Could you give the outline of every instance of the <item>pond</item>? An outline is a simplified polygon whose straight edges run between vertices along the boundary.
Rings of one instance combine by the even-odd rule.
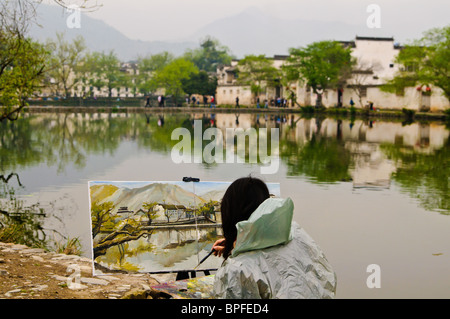
[[[28,243],[45,243],[79,237],[84,256],[92,257],[88,181],[179,181],[186,176],[198,177],[203,181],[231,181],[251,174],[271,183],[279,183],[282,197],[291,197],[295,206],[294,219],[316,240],[333,266],[338,278],[337,298],[450,298],[450,266],[450,209],[449,174],[450,148],[449,129],[443,123],[404,123],[393,121],[323,118],[304,118],[299,115],[212,113],[140,114],[112,113],[48,113],[44,114],[26,114],[17,121],[0,123],[0,157],[1,193],[0,210],[9,213],[8,219],[2,212],[2,228],[6,219],[13,220],[22,212],[27,211],[26,231],[22,234]],[[227,128],[278,128],[280,133],[279,146],[280,165],[275,174],[261,174],[261,163],[173,163],[171,150],[177,142],[170,139],[173,129],[184,127],[193,132],[194,119],[200,119],[204,128],[213,126],[223,130]],[[372,264],[380,265],[380,288],[368,288],[367,281],[370,275],[368,268]]]

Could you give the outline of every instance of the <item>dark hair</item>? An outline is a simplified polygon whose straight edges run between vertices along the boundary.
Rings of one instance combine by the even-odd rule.
[[[270,197],[269,191],[267,185],[262,180],[251,177],[244,177],[235,181],[229,186],[224,195],[221,204],[221,210],[223,234],[225,238],[225,248],[223,252],[223,256],[226,260],[230,256],[237,234],[236,224],[241,221],[247,220],[250,216],[258,207],[263,202]]]

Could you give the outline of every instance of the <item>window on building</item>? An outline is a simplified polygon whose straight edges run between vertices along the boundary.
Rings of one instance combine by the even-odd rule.
[[[394,64],[390,64],[389,67],[392,68],[394,67]]]
[[[364,87],[364,86],[360,88],[360,91],[361,97],[367,97],[367,87]]]

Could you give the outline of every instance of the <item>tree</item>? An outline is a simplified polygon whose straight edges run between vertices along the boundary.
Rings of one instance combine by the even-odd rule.
[[[80,83],[81,77],[80,67],[83,62],[83,53],[86,48],[85,42],[83,37],[79,36],[74,39],[72,43],[65,41],[63,33],[57,33],[57,38],[56,42],[50,42],[49,46],[53,53],[50,59],[48,76],[54,79],[54,84],[58,93],[60,89],[63,91],[66,98],[70,96],[72,88]]]
[[[27,104],[27,100],[39,87],[44,74],[48,53],[42,45],[30,39],[26,39],[21,36],[0,31],[0,121],[7,119],[12,120],[17,119],[19,113]]]
[[[118,89],[122,86],[127,86],[127,77],[125,73],[121,69],[121,63],[114,51],[112,51],[108,53],[101,52],[103,53],[95,52],[87,55],[86,61],[86,65],[89,70],[91,74],[90,83],[92,86],[96,87],[100,90],[104,87],[106,87],[108,91],[108,96],[112,97],[112,89]]]
[[[358,60],[354,62],[356,65],[348,82],[349,87],[353,90],[358,98],[358,101],[361,107],[363,107],[363,97],[365,96],[364,92],[366,91],[367,87],[367,80],[371,78],[376,70],[380,69],[380,64],[376,62],[370,62]]]
[[[175,103],[176,104],[179,97],[186,93],[183,90],[183,81],[190,78],[194,74],[198,74],[198,69],[192,62],[187,60],[183,58],[177,58],[167,65],[162,69],[156,72],[152,80],[155,87],[165,88],[166,92],[166,95],[173,95]]]
[[[92,234],[93,238],[100,233],[101,229],[107,225],[107,224],[112,222],[112,218],[110,214],[114,207],[114,204],[111,202],[106,202],[101,204],[98,202],[93,202],[91,208],[92,230]]]
[[[417,40],[406,46],[401,50],[396,59],[396,63],[403,66],[393,79],[386,84],[382,89],[389,92],[396,92],[407,87],[412,87],[416,85],[433,85],[441,89],[445,97],[450,100],[450,33],[450,26],[432,29],[424,33],[424,36],[419,40]]]
[[[220,44],[219,41],[212,38],[208,36],[200,43],[200,48],[193,50],[188,50],[185,54],[185,58],[189,60],[195,64],[199,70],[210,72],[216,72],[217,68],[220,64],[230,64],[232,58],[227,47]]]
[[[280,75],[278,69],[274,67],[272,61],[268,59],[263,55],[256,56],[254,55],[248,55],[243,59],[239,61],[238,66],[238,82],[242,85],[250,86],[251,91],[257,98],[268,86],[272,86],[279,77]]]
[[[351,52],[349,47],[345,48],[341,43],[334,41],[322,41],[313,43],[303,48],[290,48],[290,55],[284,68],[290,80],[299,80],[309,86],[317,96],[316,107],[322,107],[322,95],[325,90],[342,87],[350,76],[353,62],[351,56]]]
[[[200,71],[199,73],[191,75],[191,77],[182,81],[182,87],[184,92],[190,95],[194,94],[207,95],[215,95],[216,90],[217,86],[217,78],[214,76],[209,76],[206,71]]]
[[[152,80],[153,75],[158,71],[164,68],[168,64],[173,61],[174,57],[171,53],[167,52],[164,52],[157,54],[138,59],[138,64],[139,74],[137,78],[139,91],[144,94],[148,94],[158,88],[154,87],[154,83]]]
[[[148,225],[152,225],[151,224],[153,220],[154,219],[158,217],[158,211],[153,208],[159,204],[156,202],[146,202],[144,203],[143,204],[143,208],[146,213],[148,220]]]
[[[42,45],[26,37],[26,33],[30,24],[34,20],[36,4],[30,1],[19,0],[15,1],[2,1],[0,4],[0,121],[7,119],[12,120],[17,119],[19,113],[26,105],[27,100],[38,88],[44,73],[48,53]]]

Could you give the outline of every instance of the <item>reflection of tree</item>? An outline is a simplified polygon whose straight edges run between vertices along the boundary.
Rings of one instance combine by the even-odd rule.
[[[305,175],[312,178],[317,182],[322,182],[331,183],[341,181],[346,181],[350,179],[349,168],[351,161],[351,154],[345,147],[344,143],[341,139],[342,135],[340,122],[337,126],[337,138],[326,137],[321,134],[320,130],[321,124],[320,118],[316,123],[318,128],[316,132],[312,134],[311,139],[303,145],[296,141],[284,139],[280,140],[280,148],[281,158],[287,163],[288,169],[288,175]]]
[[[0,196],[0,241],[22,244],[32,247],[47,248],[48,244],[47,236],[42,225],[45,215],[39,205],[39,203],[28,206],[21,200],[17,198],[15,188],[8,184],[12,176],[16,176],[19,184],[21,186],[18,174],[12,173],[5,178],[2,174],[0,177],[1,181]]]
[[[425,209],[434,211],[438,211],[446,215],[450,215],[450,191],[449,187],[450,165],[450,139],[448,139],[442,148],[432,153],[421,153],[409,148],[392,144],[384,144],[380,147],[388,157],[396,162],[398,167],[392,178],[402,187],[405,192],[409,193],[412,197],[416,198]]]

